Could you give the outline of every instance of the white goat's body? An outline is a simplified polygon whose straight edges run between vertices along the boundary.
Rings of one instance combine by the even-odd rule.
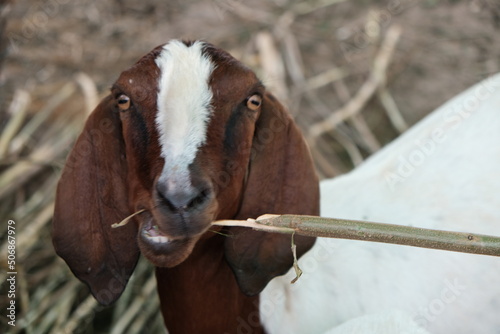
[[[330,333],[391,333],[381,325],[377,332],[371,320],[386,323],[407,322],[405,331],[396,328],[392,332],[405,333],[500,333],[500,258],[376,243],[331,239],[319,239],[314,247],[299,262],[305,274],[294,286],[289,283],[294,276],[293,272],[273,280],[261,295],[261,313],[264,324],[270,333],[323,333],[350,320]],[[451,100],[349,174],[321,182],[321,204],[322,216],[398,224],[445,230],[500,235],[500,74],[473,87]]]

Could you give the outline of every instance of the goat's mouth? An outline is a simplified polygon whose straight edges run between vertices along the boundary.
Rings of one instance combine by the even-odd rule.
[[[170,242],[174,241],[172,238],[167,236],[160,231],[158,225],[154,224],[151,218],[147,223],[145,223],[141,230],[141,234],[147,241],[153,245],[164,246],[168,245]]]
[[[138,239],[139,248],[144,256],[157,267],[173,267],[183,262],[191,253],[196,243],[202,235],[186,236],[182,236],[174,237],[163,232],[155,221],[152,215],[145,213],[144,218],[140,223]]]

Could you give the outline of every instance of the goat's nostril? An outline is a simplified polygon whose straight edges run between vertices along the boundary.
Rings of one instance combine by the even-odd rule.
[[[188,204],[184,209],[188,209],[187,210],[201,206],[209,198],[210,194],[210,190],[209,189],[205,189],[201,191],[200,191]]]
[[[211,190],[207,188],[208,189],[199,190],[195,188],[188,189],[184,189],[180,191],[171,192],[167,190],[160,186],[156,186],[159,200],[172,212],[188,211],[196,209],[204,205],[210,197]]]

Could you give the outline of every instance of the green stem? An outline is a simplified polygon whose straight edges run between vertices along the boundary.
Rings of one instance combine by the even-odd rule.
[[[309,216],[287,215],[267,215],[259,218],[254,222],[265,226],[280,227],[275,231],[289,233],[291,228],[297,234],[306,236],[348,239],[387,243],[467,253],[500,256],[500,237],[484,235],[436,230],[405,226],[350,220]]]

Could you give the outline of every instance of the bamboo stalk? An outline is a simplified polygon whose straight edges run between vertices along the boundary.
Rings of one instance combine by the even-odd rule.
[[[335,238],[378,242],[402,245],[467,253],[495,256],[500,256],[500,237],[470,233],[455,232],[420,228],[390,224],[386,224],[342,219],[327,218],[312,216],[286,215],[263,215],[256,220],[240,221],[215,221],[214,225],[231,226],[244,226],[263,231],[283,233],[295,233],[306,236]]]

